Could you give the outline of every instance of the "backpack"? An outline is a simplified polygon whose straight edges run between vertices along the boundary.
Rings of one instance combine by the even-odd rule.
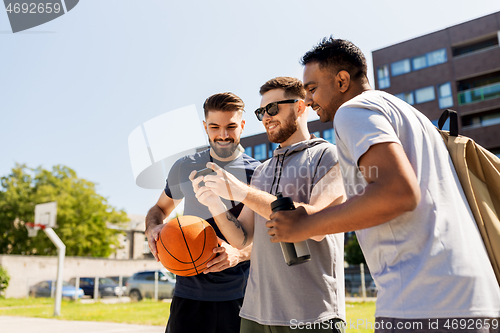
[[[469,138],[458,134],[458,119],[457,112],[452,110],[445,110],[438,121],[439,131],[446,145],[463,189],[481,235],[498,282],[500,286],[500,167],[500,159],[496,156]],[[450,120],[450,132],[441,130],[449,116]]]

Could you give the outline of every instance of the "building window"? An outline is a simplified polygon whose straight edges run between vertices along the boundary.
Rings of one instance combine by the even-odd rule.
[[[273,157],[273,151],[280,146],[278,145],[280,144],[271,142],[269,144],[269,152],[268,154],[269,158]]]
[[[442,110],[443,109],[454,106],[453,105],[453,100],[451,86],[450,82],[446,83],[438,86],[439,106]]]
[[[323,130],[323,138],[327,141],[333,144],[336,144],[335,134],[334,129]]]
[[[412,64],[413,70],[417,70],[422,69],[427,67],[427,59],[426,55],[421,55],[423,56],[416,57],[412,59]]]
[[[471,89],[458,92],[458,99],[459,105],[469,104],[472,103],[500,97],[500,82],[498,82],[499,78],[494,78],[493,80],[472,82],[472,86],[476,85],[478,87]],[[492,84],[484,85],[485,82],[493,82],[497,81],[497,82]],[[464,84],[460,84],[459,87],[464,86]]]
[[[390,87],[390,83],[389,70],[387,65],[382,66],[378,67],[377,72],[379,89],[384,89]]]
[[[496,109],[496,110],[479,113],[468,115],[462,117],[462,124],[463,128],[467,128],[467,129],[487,126],[496,125],[500,124],[500,109]]]
[[[415,90],[415,95],[416,103],[418,104],[434,100],[435,98],[435,94],[433,85],[429,87],[427,87]]]
[[[495,35],[488,38],[488,39],[475,42],[466,45],[455,47],[452,48],[452,53],[454,57],[468,54],[495,47],[498,47],[499,43],[499,37]]]
[[[397,97],[403,100],[409,104],[412,105],[414,104],[414,99],[413,92],[406,92],[408,93],[403,93],[395,95]]]
[[[481,125],[483,126],[487,126],[500,124],[500,113],[496,113],[487,115],[481,117]]]
[[[445,50],[444,48],[439,50],[431,52],[426,54],[427,58],[427,62],[428,66],[433,66],[439,64],[444,63],[447,61],[446,48]]]
[[[411,71],[410,61],[409,59],[405,59],[400,61],[399,61],[391,64],[391,70],[392,76],[396,76],[401,75],[407,73]]]
[[[434,51],[415,57],[411,59],[406,59],[392,63],[391,66],[391,72],[392,76],[396,76],[408,73],[414,71],[426,68],[432,66],[447,62],[447,56],[446,49],[445,48]],[[380,73],[379,75],[379,81],[380,79]]]
[[[262,160],[267,158],[267,148],[265,143],[262,144],[254,146],[254,155],[253,157],[258,160]]]
[[[246,154],[250,156],[252,156],[252,147],[246,147],[245,150],[245,154]]]

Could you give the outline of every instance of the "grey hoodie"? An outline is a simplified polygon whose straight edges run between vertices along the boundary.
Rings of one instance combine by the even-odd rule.
[[[343,259],[343,234],[327,235],[320,243],[313,240],[307,240],[311,254],[311,261],[295,266],[287,266],[279,244],[270,242],[265,223],[267,219],[254,213],[254,236],[250,272],[244,302],[240,316],[264,325],[281,325],[292,326],[301,322],[320,322],[335,318],[345,319],[345,301]],[[306,140],[287,147],[280,147],[275,150],[272,158],[265,162],[256,169],[252,179],[252,186],[272,194],[280,192],[298,202],[309,203],[313,188],[338,162],[337,151],[335,146],[322,139],[311,136],[311,140]]]

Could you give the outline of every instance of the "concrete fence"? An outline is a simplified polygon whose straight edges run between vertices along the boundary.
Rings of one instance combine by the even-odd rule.
[[[43,280],[56,280],[57,274],[57,262],[58,260],[56,256],[34,256],[12,255],[0,255],[0,265],[6,269],[11,277],[8,288],[6,289],[5,296],[10,297],[19,298],[28,296],[29,287]],[[67,281],[72,278],[77,276],[82,277],[93,277],[97,276],[102,277],[123,275],[124,276],[129,276],[139,271],[163,268],[161,264],[152,259],[130,260],[78,257],[65,257],[64,266],[63,280]]]

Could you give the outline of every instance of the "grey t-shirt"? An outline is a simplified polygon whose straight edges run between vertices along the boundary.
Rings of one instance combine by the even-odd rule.
[[[421,193],[421,200],[416,209],[380,225],[357,231],[357,235],[368,265],[379,290],[376,317],[417,318],[476,317],[500,317],[500,292],[483,243],[444,143],[436,129],[428,119],[416,109],[392,95],[379,91],[369,90],[342,105],[335,117],[334,124],[341,168],[348,198],[363,192],[368,183],[359,172],[358,163],[360,158],[373,145],[386,142],[394,142],[402,146],[417,176]],[[377,172],[373,169],[364,172]]]
[[[244,302],[240,316],[264,325],[275,325],[288,326],[303,322],[320,322],[335,318],[345,319],[345,303],[343,249],[343,233],[327,236],[321,241],[307,240],[311,255],[311,261],[294,266],[287,266],[279,243],[271,243],[265,224],[267,219],[255,213],[255,224],[250,272]],[[286,147],[276,149],[273,158],[265,162],[255,170],[251,184],[258,189],[274,194],[280,192],[298,202],[309,203],[316,184],[338,163],[336,148],[324,140],[315,138]]]

